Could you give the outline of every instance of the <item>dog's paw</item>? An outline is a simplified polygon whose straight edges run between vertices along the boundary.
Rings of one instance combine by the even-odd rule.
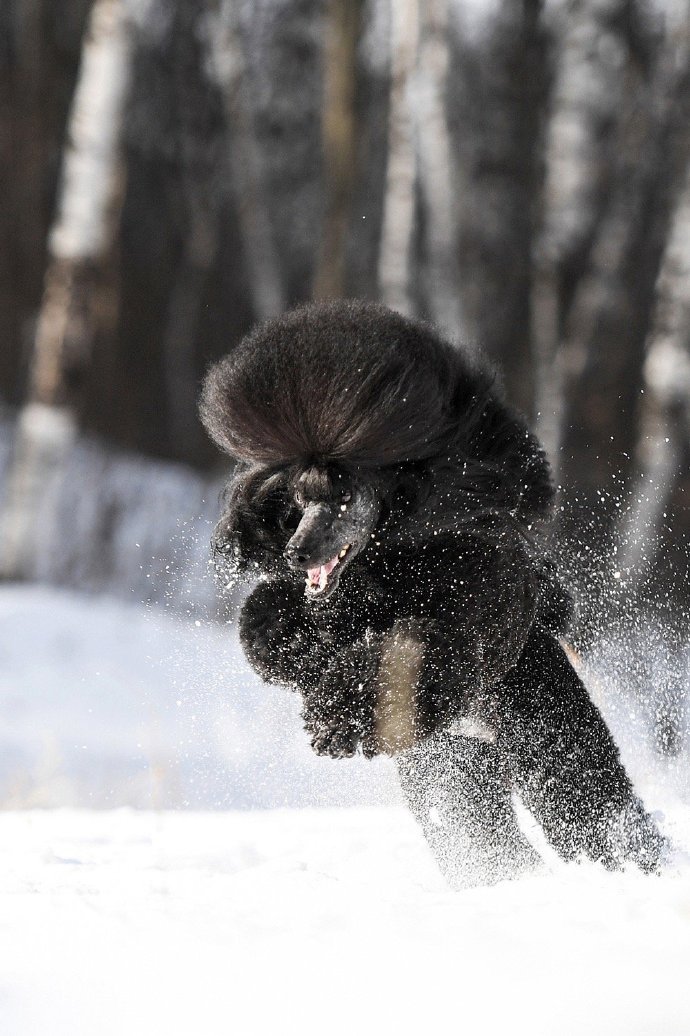
[[[314,729],[307,724],[307,728],[311,736],[311,746],[316,754],[333,758],[349,758],[356,754],[359,740],[359,732],[353,728],[335,724],[318,726]]]
[[[248,598],[240,614],[239,621],[240,638],[247,660],[262,677],[270,682],[290,682],[295,680],[299,672],[300,663],[308,654],[310,644],[313,640],[313,632],[300,611],[301,601],[296,597],[293,587],[287,581],[273,580],[260,584]]]
[[[302,714],[306,731],[309,735],[312,749],[319,755],[325,755],[334,758],[345,758],[353,756],[356,752],[363,734],[360,718],[352,700],[342,701],[338,704],[331,698],[325,699],[318,693],[303,696],[304,704]]]
[[[322,673],[318,686],[303,695],[303,717],[314,750],[319,754],[340,758],[354,755],[361,743],[371,746],[375,737],[374,722],[375,699],[373,690],[378,661],[375,644],[366,639],[350,646],[329,663]]]

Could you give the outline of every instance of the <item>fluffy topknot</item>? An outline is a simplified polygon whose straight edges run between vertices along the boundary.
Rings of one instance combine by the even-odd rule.
[[[229,454],[245,463],[267,465],[340,463],[371,468],[427,459],[437,453],[457,430],[458,412],[466,417],[481,410],[489,391],[490,378],[471,369],[468,359],[425,324],[413,321],[374,303],[347,301],[304,305],[280,318],[258,326],[225,358],[211,368],[204,385],[201,402],[201,418],[214,441]]]

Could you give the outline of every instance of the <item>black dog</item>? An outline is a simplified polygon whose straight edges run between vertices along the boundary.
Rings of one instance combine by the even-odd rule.
[[[538,858],[518,827],[511,793],[515,792],[539,822],[549,842],[566,860],[582,855],[614,868],[631,860],[646,871],[657,868],[665,843],[633,791],[609,732],[556,639],[569,617],[569,598],[552,576],[539,532],[551,515],[554,497],[546,456],[524,424],[500,399],[489,376],[429,327],[372,304],[348,302],[306,306],[258,328],[208,374],[201,404],[202,418],[215,441],[238,461],[214,542],[240,569],[263,578],[242,609],[239,632],[250,664],[266,679],[301,691],[304,720],[315,752],[336,756],[395,754],[404,790],[446,875],[457,885],[494,880],[532,868]]]

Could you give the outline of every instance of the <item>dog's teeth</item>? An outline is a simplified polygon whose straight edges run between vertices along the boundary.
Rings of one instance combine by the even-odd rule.
[[[339,554],[339,558],[343,558],[345,556],[347,552],[347,548],[343,548]]]

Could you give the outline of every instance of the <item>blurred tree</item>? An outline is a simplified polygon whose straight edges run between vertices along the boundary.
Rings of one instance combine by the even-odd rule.
[[[669,233],[672,207],[687,168],[690,71],[687,37],[679,49],[676,39],[660,40],[651,26],[627,19],[621,21],[616,72],[625,89],[609,137],[612,148],[604,202],[579,276],[571,278],[571,298],[561,317],[560,364],[564,372],[561,447],[561,471],[569,506],[563,528],[574,555],[588,573],[620,568],[614,553],[620,534],[621,513],[634,504],[634,491],[640,467],[641,397],[645,392],[644,360],[653,318],[655,288]]]
[[[500,368],[509,398],[535,422],[548,445],[563,489],[562,560],[586,588],[590,614],[600,616],[614,581],[620,592],[656,598],[668,591],[687,604],[686,561],[689,403],[687,290],[689,71],[689,0],[496,0],[489,4],[445,0],[126,0],[133,27],[130,80],[124,118],[123,199],[109,260],[81,295],[91,361],[78,406],[83,426],[131,448],[204,466],[213,456],[195,422],[195,392],[207,363],[230,348],[252,323],[312,295],[354,294],[376,298],[442,324],[450,334],[484,348]],[[38,320],[30,398],[36,398],[41,355],[66,356],[65,348],[40,345],[62,335],[50,301],[56,291],[55,252],[46,246],[48,224],[54,222],[56,167],[88,1],[66,0],[58,8],[44,0],[10,0],[0,8],[0,143],[3,147],[0,184],[11,203],[0,210],[0,327],[6,344],[0,364],[0,393],[15,404],[29,321]],[[59,360],[61,390],[66,389],[70,365]]]
[[[94,0],[77,83],[72,102],[58,194],[56,218],[49,237],[44,289],[32,350],[27,398],[17,423],[0,521],[0,573],[6,577],[23,576],[34,554],[41,527],[42,513],[75,436],[84,372],[89,363],[93,337],[94,313],[99,293],[98,263],[107,255],[115,234],[114,205],[120,179],[119,150],[125,95],[129,78],[129,34],[122,0]]]
[[[0,393],[5,400],[17,405],[23,398],[29,347],[42,293],[47,252],[47,236],[54,219],[54,209],[65,124],[78,72],[84,26],[92,0],[74,0],[58,5],[49,0],[5,0],[0,6],[0,231],[0,337],[4,345],[0,351]]]
[[[339,297],[345,296],[347,283],[346,264],[347,229],[351,219],[356,167],[353,159],[356,154],[358,133],[355,100],[357,85],[357,46],[361,34],[362,0],[330,0],[328,7],[324,77],[323,121],[322,126],[325,199],[321,238],[314,279],[313,295],[318,298]]]

